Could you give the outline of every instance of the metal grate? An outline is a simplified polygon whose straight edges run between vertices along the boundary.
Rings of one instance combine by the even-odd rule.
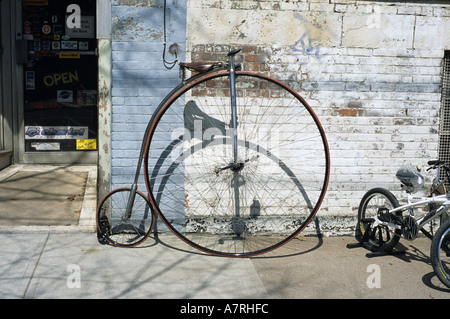
[[[439,159],[450,163],[450,51],[445,51],[444,57],[443,68],[442,93],[441,109],[439,135],[440,133],[439,142]]]
[[[3,129],[4,123],[3,125],[4,118],[3,120],[4,115],[3,108],[3,96],[2,91],[3,87],[2,83],[3,83],[2,77],[3,73],[2,67],[4,48],[3,49],[2,31],[2,23],[0,23],[0,150],[4,150],[4,138]],[[2,7],[0,4],[0,16],[2,16],[1,11],[2,13],[1,7]]]

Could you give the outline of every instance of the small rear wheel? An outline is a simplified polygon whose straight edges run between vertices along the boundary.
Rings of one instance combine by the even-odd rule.
[[[155,218],[148,200],[146,196],[137,190],[133,203],[130,217],[125,217],[128,200],[130,198],[131,188],[120,188],[112,191],[104,197],[99,206],[97,212],[97,221],[98,237],[100,242],[105,241],[115,246],[124,247],[133,247],[145,241],[153,229]]]
[[[401,233],[401,229],[391,229],[384,225],[379,225],[374,227],[373,218],[377,216],[381,209],[391,210],[399,206],[398,200],[396,198],[390,191],[382,188],[376,188],[369,191],[362,197],[358,212],[358,220],[355,235],[356,239],[366,248],[374,252],[388,252],[392,250],[400,240]]]

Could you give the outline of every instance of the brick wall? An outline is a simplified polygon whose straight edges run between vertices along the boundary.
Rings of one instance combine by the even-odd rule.
[[[316,111],[327,133],[331,154],[331,179],[326,198],[318,215],[324,229],[332,231],[354,225],[358,205],[363,194],[372,187],[383,186],[402,196],[395,174],[398,168],[407,162],[424,166],[428,160],[437,157],[442,59],[445,50],[450,48],[450,39],[443,34],[450,26],[450,5],[437,2],[430,4],[419,4],[395,1],[390,3],[359,1],[203,1],[191,0],[188,7],[188,30],[202,30],[198,32],[187,32],[187,54],[193,60],[215,58],[227,47],[243,47],[245,69],[264,72],[287,83],[298,91]],[[206,27],[213,24],[220,24],[220,28]]]
[[[163,42],[163,12],[162,1],[133,0],[118,0],[112,2],[112,80],[111,175],[111,189],[118,187],[129,187],[133,182],[143,136],[149,120],[163,97],[180,82],[178,68],[167,69],[162,62]],[[180,59],[183,60],[186,35],[186,1],[169,1],[167,4],[167,38],[170,42],[168,46],[173,43],[178,43],[180,47]],[[168,53],[167,59],[171,61],[175,58]],[[140,189],[145,190],[142,177]]]
[[[450,49],[450,40],[445,31],[450,29],[450,5],[444,1],[421,3],[403,1],[379,2],[348,0],[252,1],[190,0],[186,1],[168,1],[168,7],[172,12],[169,21],[169,41],[179,43],[188,60],[223,60],[230,48],[243,47],[241,60],[246,70],[259,71],[284,81],[298,91],[315,110],[326,130],[331,152],[331,178],[327,196],[318,215],[324,230],[342,230],[354,225],[358,205],[363,194],[372,187],[381,186],[391,189],[398,196],[402,196],[395,175],[396,170],[407,162],[424,166],[428,160],[437,157],[442,61],[444,51]],[[113,90],[112,175],[115,184],[130,180],[144,126],[161,97],[177,82],[178,71],[165,69],[161,62],[162,18],[161,1],[124,0],[113,2]]]

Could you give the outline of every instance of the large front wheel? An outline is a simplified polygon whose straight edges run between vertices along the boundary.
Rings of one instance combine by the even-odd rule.
[[[150,123],[145,160],[145,172],[150,201],[167,227],[187,243],[201,250],[215,255],[236,256],[249,256],[263,253],[278,247],[296,236],[312,220],[324,198],[329,176],[329,152],[324,131],[315,114],[302,97],[284,84],[265,76],[247,72],[236,72],[237,125],[234,129],[230,101],[229,72],[218,72],[194,79],[173,95],[157,109]]]

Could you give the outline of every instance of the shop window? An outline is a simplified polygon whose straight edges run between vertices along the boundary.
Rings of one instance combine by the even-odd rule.
[[[23,0],[22,20],[23,38],[21,42],[25,43],[27,60],[24,66],[24,106],[25,152],[36,152],[95,151],[97,136],[97,72],[98,64],[96,50],[95,18],[96,14],[96,0]]]

